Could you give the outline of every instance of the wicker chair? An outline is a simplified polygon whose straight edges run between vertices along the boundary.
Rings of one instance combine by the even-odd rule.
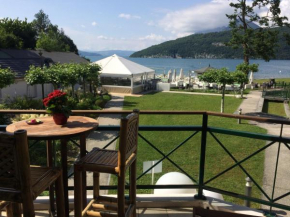
[[[117,216],[121,217],[130,216],[136,216],[136,166],[137,146],[139,119],[139,111],[134,109],[134,112],[121,120],[119,151],[95,148],[83,158],[74,165],[75,205],[75,217],[86,216]],[[118,187],[117,198],[101,196],[99,193],[99,173],[108,173],[117,175],[118,179]],[[85,209],[86,198],[82,196],[85,189],[81,189],[82,183],[82,173],[87,171],[94,172],[94,198]],[[125,173],[128,168],[130,169],[129,178],[130,185],[129,194],[129,200],[125,200]]]
[[[59,216],[64,216],[64,200],[62,178],[62,174],[60,169],[44,167],[30,167],[29,153],[28,150],[27,134],[25,130],[19,130],[14,132],[14,134],[6,133],[0,133],[0,201],[4,201],[9,202],[7,209],[7,216],[21,216],[21,203],[24,217],[34,217],[35,215],[33,201],[38,195],[54,183],[56,184],[56,192],[57,214]]]

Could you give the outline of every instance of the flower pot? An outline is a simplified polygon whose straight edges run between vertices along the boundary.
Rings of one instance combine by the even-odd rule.
[[[62,113],[55,113],[57,114],[53,114],[53,119],[55,123],[55,124],[60,125],[66,124],[68,119],[68,117],[67,117]]]

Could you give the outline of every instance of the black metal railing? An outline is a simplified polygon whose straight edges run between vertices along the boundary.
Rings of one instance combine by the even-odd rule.
[[[290,191],[277,197],[274,196],[276,187],[277,174],[280,156],[280,150],[282,145],[286,147],[290,152],[290,138],[286,137],[283,137],[283,125],[290,125],[290,121],[286,120],[279,120],[267,118],[253,117],[241,115],[235,115],[218,113],[214,112],[198,111],[140,111],[140,115],[195,115],[202,116],[202,125],[194,126],[139,126],[139,138],[147,144],[154,150],[158,152],[162,157],[158,162],[138,176],[138,180],[142,178],[146,173],[163,161],[167,160],[197,184],[190,185],[137,185],[137,189],[143,189],[196,188],[198,192],[195,198],[202,199],[206,199],[203,195],[203,190],[208,190],[233,197],[287,210],[290,210],[290,204],[282,204],[278,202],[289,195],[290,195]],[[272,190],[269,195],[260,184],[242,164],[262,152],[271,147],[278,142],[278,147],[275,165]],[[209,184],[235,168],[240,168],[247,177],[250,177],[254,184],[260,192],[266,199],[259,198],[245,195],[210,186]],[[222,118],[229,118],[240,119],[270,123],[281,124],[280,135],[274,135],[257,133],[228,129],[215,127],[210,125],[208,119],[209,116],[216,116]],[[198,134],[200,134],[200,140],[199,167],[198,178],[196,179],[186,172],[183,168],[170,158],[171,154],[175,152],[181,147]],[[209,136],[221,147],[234,163],[227,168],[209,178],[205,176],[206,168],[205,164],[207,151],[210,147],[207,141]],[[219,138],[217,135],[223,135],[247,138],[258,140],[268,141],[267,144],[241,159],[237,159]],[[190,135],[168,153],[165,153],[147,139],[142,133],[147,131],[185,131],[190,132]],[[132,111],[73,111],[74,114],[107,114],[128,114]],[[99,126],[97,131],[119,131],[119,126]],[[16,114],[27,113],[41,113],[44,111],[23,111],[7,110],[5,111],[0,111],[0,113],[12,113]],[[110,141],[104,148],[106,148],[111,144],[118,139],[118,135]],[[101,186],[101,189],[116,189],[116,186]],[[5,130],[5,126],[0,126],[0,130]],[[90,185],[88,189],[93,189]]]

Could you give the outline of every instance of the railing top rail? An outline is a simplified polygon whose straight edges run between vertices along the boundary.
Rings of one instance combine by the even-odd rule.
[[[206,114],[210,116],[215,116],[229,118],[240,119],[271,123],[282,124],[290,125],[290,121],[288,120],[277,119],[261,117],[256,117],[244,115],[240,115],[221,113],[217,112],[205,111],[186,111],[182,110],[178,111],[162,110],[142,110],[141,109],[140,114],[155,115],[166,115],[170,114],[175,115],[201,115]],[[109,110],[111,111],[105,110],[72,110],[72,114],[77,115],[99,114],[128,114],[132,112],[132,110]],[[0,110],[0,114],[46,114],[46,110]]]

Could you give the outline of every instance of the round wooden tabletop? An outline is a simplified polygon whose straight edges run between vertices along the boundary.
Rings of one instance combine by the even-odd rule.
[[[68,138],[82,134],[93,130],[97,128],[98,124],[97,120],[91,118],[80,116],[70,116],[66,124],[62,125],[56,125],[54,122],[52,117],[43,117],[37,118],[43,122],[43,123],[35,125],[27,125],[26,121],[22,121],[11,124],[6,127],[6,131],[12,133],[17,130],[23,129],[27,131],[28,138],[37,139],[57,139]]]

